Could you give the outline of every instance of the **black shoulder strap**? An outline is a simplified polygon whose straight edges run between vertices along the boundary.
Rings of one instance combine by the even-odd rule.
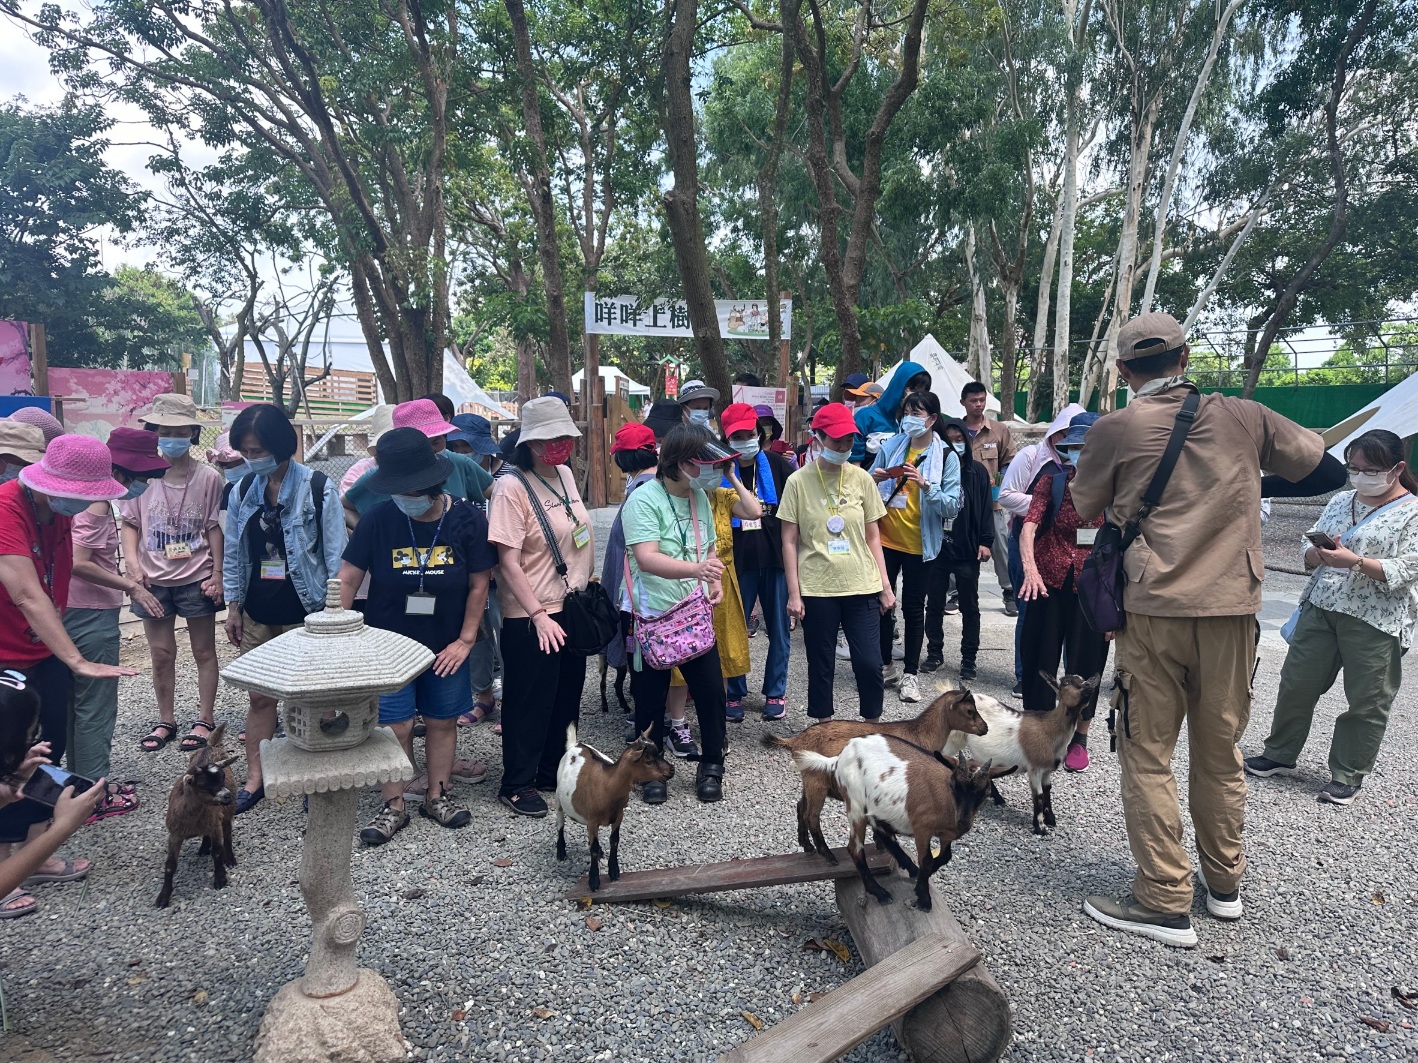
[[[1140,524],[1157,506],[1174,470],[1190,429],[1194,423],[1200,400],[1200,393],[1194,390],[1189,393],[1177,415],[1167,444],[1157,469],[1142,499],[1142,504],[1137,515],[1127,526],[1124,532],[1123,549],[1127,548],[1140,532]]]
[[[317,556],[323,559],[324,555],[324,532],[323,525],[324,495],[328,480],[326,474],[320,471],[312,471],[311,484],[312,497],[317,524],[316,533],[316,542]]]
[[[245,501],[256,478],[256,473],[248,473],[239,481],[240,489],[240,500]]]
[[[567,578],[568,568],[563,558],[557,540],[541,503],[520,468],[513,467],[512,473],[522,485],[528,496],[531,507],[536,516],[545,540],[552,555],[555,569],[565,582]]]

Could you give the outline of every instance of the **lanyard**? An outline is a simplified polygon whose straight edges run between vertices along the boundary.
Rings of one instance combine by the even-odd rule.
[[[820,465],[817,461],[813,462],[826,502],[829,513],[834,517],[840,515],[840,502],[845,466],[839,466],[839,473],[836,496],[829,494],[826,488]]]
[[[44,549],[46,536],[44,527],[40,524],[37,504],[30,488],[26,486],[24,492],[34,515],[37,531],[36,542],[32,548],[34,555],[41,560],[43,571],[42,582],[48,597],[54,603],[54,580],[57,546],[57,528],[52,515],[48,528],[48,550]]]
[[[188,492],[193,478],[198,470],[194,467],[188,470],[188,476],[184,482],[176,513],[172,512],[170,505],[169,486],[164,476],[158,481],[162,488],[164,503],[168,508],[169,528],[161,533],[164,547],[168,541],[178,541],[178,529],[182,528],[183,513]],[[187,541],[184,537],[182,541]]]
[[[693,526],[696,522],[691,498],[687,503],[688,517],[683,520],[679,515],[674,497],[661,484],[668,502],[671,516],[674,521],[676,532],[680,539],[682,546],[683,560],[688,560],[689,555],[688,546],[688,539],[685,529],[685,519]],[[698,530],[696,525],[695,530],[697,542],[698,540]],[[696,563],[698,560],[696,548]],[[691,485],[690,491],[695,490]]]
[[[426,554],[421,555],[417,542],[412,519],[406,515],[410,535],[413,546],[414,556],[418,561],[419,585],[418,594],[424,594],[424,578],[427,567],[430,563],[440,535],[442,526],[452,505],[445,505],[436,527],[433,539]]]
[[[573,510],[569,490],[564,494],[555,489],[538,473],[533,470],[536,477],[561,505],[572,525],[576,526],[578,522]],[[559,473],[557,479],[560,483]]]

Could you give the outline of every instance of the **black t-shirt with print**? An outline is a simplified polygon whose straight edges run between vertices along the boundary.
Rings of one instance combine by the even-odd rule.
[[[369,625],[411,637],[437,653],[459,637],[466,611],[469,574],[491,570],[497,562],[497,553],[487,540],[488,524],[481,510],[461,500],[448,510],[440,530],[438,521],[414,521],[404,515],[392,501],[377,504],[361,517],[342,557],[370,575],[369,597],[363,613]],[[407,597],[420,589],[419,562],[428,556],[423,578],[423,591],[436,597],[432,616],[409,615],[406,610]]]
[[[245,538],[251,570],[246,598],[242,603],[243,610],[258,623],[274,626],[288,626],[302,623],[307,612],[294,588],[287,565],[283,530],[280,523],[280,507],[263,506],[253,514],[245,530]],[[284,573],[283,579],[265,578],[262,574],[262,561],[275,562]]]

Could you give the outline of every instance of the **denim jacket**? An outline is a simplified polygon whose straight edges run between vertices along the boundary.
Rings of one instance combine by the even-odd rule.
[[[317,555],[317,534],[315,508],[311,490],[312,469],[292,460],[282,483],[278,501],[281,507],[281,524],[286,547],[288,570],[295,590],[305,608],[312,612],[323,608],[326,598],[326,580],[337,577],[347,539],[344,511],[340,501],[337,480],[326,480],[323,504],[323,556]],[[267,476],[257,474],[243,498],[241,480],[234,485],[228,501],[225,529],[223,580],[224,595],[228,604],[244,602],[252,573],[249,545],[245,543],[244,530],[263,505]]]
[[[931,561],[941,552],[945,520],[952,520],[959,514],[962,503],[961,466],[959,458],[933,434],[926,458],[920,463],[924,476],[930,467],[940,469],[938,479],[927,478],[926,486],[920,490],[922,555],[924,561]],[[905,462],[912,440],[903,432],[882,443],[871,470],[890,468]]]

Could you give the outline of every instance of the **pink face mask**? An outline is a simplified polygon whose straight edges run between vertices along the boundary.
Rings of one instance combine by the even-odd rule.
[[[575,439],[567,439],[544,443],[542,458],[547,464],[556,466],[564,464],[569,460],[575,449]]]

